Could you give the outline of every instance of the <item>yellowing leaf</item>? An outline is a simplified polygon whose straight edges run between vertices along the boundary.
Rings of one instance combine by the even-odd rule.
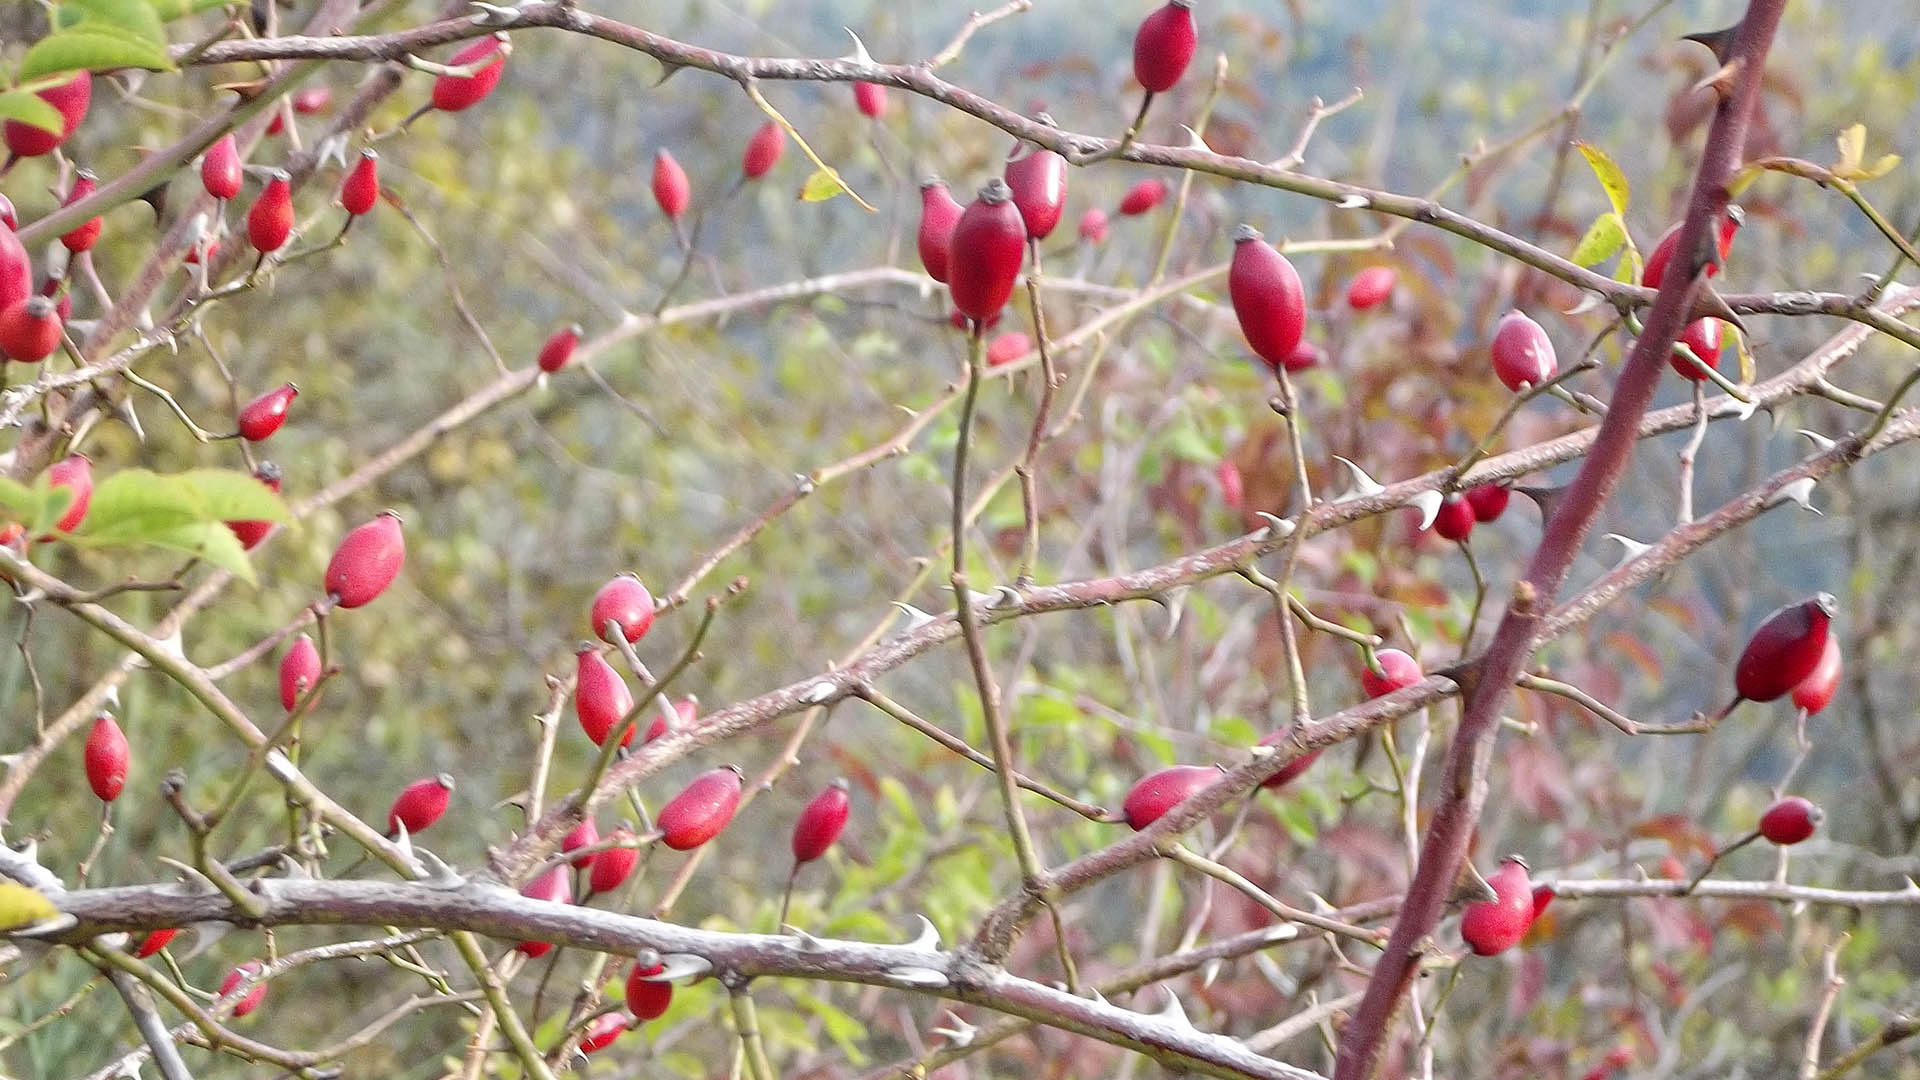
[[[0,881],[0,931],[11,931],[50,921],[59,917],[60,913],[56,906],[38,891],[11,881]]]
[[[1740,366],[1740,385],[1749,386],[1755,381],[1756,372],[1754,359],[1746,339],[1739,329],[1730,323],[1723,323],[1724,327],[1733,337]]]
[[[1866,132],[1863,124],[1856,123],[1843,130],[1836,138],[1839,154],[1839,159],[1834,169],[1836,173],[1848,173],[1857,170],[1864,155]]]
[[[1873,165],[1862,170],[1856,179],[1867,180],[1877,179],[1896,168],[1902,159],[1896,154],[1886,154],[1879,158]]]
[[[1625,241],[1626,235],[1622,219],[1617,212],[1609,212],[1598,217],[1589,228],[1570,257],[1573,262],[1584,267],[1593,267],[1618,253]]]
[[[1624,217],[1629,203],[1630,189],[1625,175],[1616,163],[1601,148],[1585,142],[1576,142],[1575,146],[1586,160],[1602,186],[1615,213]]]
[[[844,183],[832,169],[821,168],[815,171],[804,183],[799,197],[802,202],[817,202],[831,199],[849,190]]]

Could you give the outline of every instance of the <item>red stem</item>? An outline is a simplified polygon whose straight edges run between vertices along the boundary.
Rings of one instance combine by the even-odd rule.
[[[1729,200],[1727,184],[1741,162],[1749,123],[1758,98],[1764,62],[1786,0],[1751,0],[1731,49],[1732,89],[1718,101],[1676,250],[1690,254],[1686,274],[1668,274],[1647,317],[1644,330],[1620,376],[1592,450],[1545,527],[1543,538],[1488,648],[1466,679],[1464,714],[1449,751],[1445,780],[1404,906],[1359,1007],[1340,1044],[1333,1080],[1369,1080],[1376,1070],[1393,1018],[1417,971],[1422,945],[1441,918],[1487,794],[1487,773],[1502,706],[1530,653],[1536,624],[1556,596],[1583,541],[1616,486],[1633,452],[1636,432],[1666,366],[1666,359],[1699,290],[1715,227]]]

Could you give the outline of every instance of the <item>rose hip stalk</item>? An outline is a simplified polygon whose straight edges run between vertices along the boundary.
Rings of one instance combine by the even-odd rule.
[[[837,779],[807,804],[796,821],[791,840],[794,863],[788,879],[782,901],[779,923],[783,926],[787,924],[790,899],[802,865],[821,858],[838,838],[847,823],[850,813],[850,800],[847,781]]]
[[[1130,145],[1143,124],[1155,95],[1171,89],[1183,75],[1197,49],[1197,33],[1191,11],[1192,0],[1171,0],[1148,15],[1136,31],[1133,54],[1135,77],[1145,91],[1140,109],[1122,140],[1121,150]]]

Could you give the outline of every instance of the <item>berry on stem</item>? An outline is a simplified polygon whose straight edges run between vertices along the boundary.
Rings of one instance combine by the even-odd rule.
[[[340,204],[350,216],[357,217],[369,213],[377,203],[379,195],[378,163],[379,159],[378,153],[369,146],[361,150],[356,164],[343,180],[340,192]]]
[[[1250,348],[1272,368],[1287,362],[1302,338],[1305,324],[1305,297],[1300,278],[1289,261],[1278,251],[1263,240],[1259,231],[1248,225],[1238,226],[1233,233],[1234,249],[1228,275],[1228,287],[1232,306]]]
[[[1014,203],[1025,223],[1028,237],[1037,240],[1045,239],[1056,227],[1063,213],[1068,184],[1066,159],[1058,153],[1030,142],[1019,141],[1003,168],[1005,180],[1011,191]],[[1037,118],[1052,127],[1052,118],[1041,112]]]
[[[387,837],[397,836],[403,825],[409,835],[419,834],[439,820],[448,807],[455,784],[451,774],[443,773],[417,781],[402,790],[390,808],[387,826]]]
[[[295,112],[304,115],[317,114],[324,111],[331,105],[333,94],[330,88],[323,86],[303,88],[292,95],[291,102]]]
[[[1448,492],[1443,498],[1437,512],[1433,526],[1436,533],[1449,540],[1460,542],[1467,540],[1476,521],[1476,515],[1472,506],[1460,492]]]
[[[265,187],[248,212],[247,225],[249,240],[254,249],[264,255],[277,250],[285,244],[291,233],[294,221],[289,174],[283,169],[275,169]]]
[[[597,825],[591,817],[585,818],[565,835],[562,842],[561,849],[563,853],[569,853],[598,844],[600,840]],[[575,869],[583,870],[590,869],[599,853],[595,852],[579,856],[570,861]]]
[[[302,697],[318,683],[321,673],[321,659],[311,636],[303,633],[297,637],[282,659],[279,669],[279,690],[281,703],[286,711],[291,712],[297,707]]]
[[[596,746],[604,743],[619,722],[632,710],[634,703],[631,693],[620,675],[607,661],[593,642],[582,642],[576,652],[575,711],[582,729]],[[630,745],[634,730],[630,725],[621,741],[622,746]]]
[[[1281,366],[1287,372],[1291,374],[1302,372],[1325,364],[1328,358],[1325,350],[1318,345],[1308,341],[1303,338],[1286,357]],[[1261,361],[1271,369],[1273,365],[1269,363],[1262,356]]]
[[[85,518],[89,507],[93,488],[91,460],[81,454],[72,454],[48,468],[47,475],[50,487],[64,487],[73,492],[73,497],[62,517],[54,524],[58,532],[73,532]]]
[[[610,1012],[593,1019],[577,1046],[581,1054],[593,1054],[609,1046],[629,1030],[630,1022],[627,1017],[617,1012]]]
[[[1377,306],[1390,298],[1397,281],[1396,271],[1391,266],[1375,265],[1362,269],[1350,280],[1347,292],[1348,305],[1355,311],[1364,311]]]
[[[1219,484],[1223,503],[1230,509],[1239,510],[1244,506],[1245,498],[1244,478],[1238,465],[1232,459],[1223,459],[1216,467],[1216,477]]]
[[[1368,668],[1362,668],[1360,679],[1363,691],[1369,699],[1380,697],[1416,684],[1425,678],[1418,663],[1411,655],[1401,650],[1390,648],[1378,650],[1375,657],[1382,673],[1378,674]]]
[[[1026,225],[1006,183],[995,177],[982,188],[975,201],[963,210],[953,229],[948,259],[948,284],[955,307],[977,323],[984,323],[999,314],[1011,296],[1025,251]]]
[[[257,546],[271,531],[275,523],[264,520],[234,520],[226,523],[242,545],[243,550],[250,550]],[[282,470],[271,461],[261,461],[254,470],[254,477],[270,490],[277,493],[282,489]]]
[[[543,345],[537,357],[538,366],[543,372],[554,373],[563,369],[570,360],[582,333],[582,328],[576,323],[554,333]]]
[[[1663,233],[1648,256],[1643,269],[1641,285],[1655,289],[1660,288],[1666,269],[1676,250],[1682,223],[1676,222]],[[1734,238],[1744,219],[1744,213],[1736,206],[1729,204],[1719,226],[1717,237],[1718,261],[1707,263],[1704,276],[1711,277],[1719,272],[1719,264],[1729,256]]]
[[[866,82],[854,82],[853,93],[857,108],[864,115],[872,119],[880,119],[887,110],[887,100],[883,86]]]
[[[24,363],[38,363],[53,353],[61,343],[63,326],[57,304],[50,297],[35,295],[14,302],[0,311],[0,354],[13,361]]]
[[[686,174],[672,154],[664,148],[656,152],[651,184],[653,193],[659,206],[669,219],[677,222],[689,207],[691,192],[690,183]]]
[[[204,154],[201,165],[201,178],[206,191],[215,198],[223,201],[232,199],[241,192],[243,181],[243,169],[235,135],[228,133],[215,142]]]
[[[531,899],[560,904],[572,904],[571,888],[566,865],[558,863],[527,883],[520,891],[522,895]],[[526,941],[516,945],[516,950],[530,958],[537,958],[549,952],[553,947],[550,942]]]
[[[4,140],[10,153],[21,158],[42,156],[50,152],[70,137],[84,119],[91,101],[91,71],[79,70],[66,81],[35,92],[37,96],[58,111],[61,117],[61,128],[53,132],[18,120],[7,120],[4,125]]]
[[[1793,688],[1791,695],[1794,705],[1808,715],[1817,714],[1829,704],[1836,693],[1842,669],[1842,659],[1838,637],[1830,631],[1818,663],[1813,671]]]
[[[699,847],[720,833],[732,819],[741,798],[743,775],[737,767],[728,765],[701,774],[661,809],[656,820],[664,843],[673,850],[684,851]]]
[[[1083,213],[1078,224],[1078,234],[1081,240],[1097,245],[1105,242],[1108,233],[1109,219],[1105,211],[1094,206]]]
[[[1166,197],[1169,192],[1168,186],[1159,178],[1147,178],[1137,182],[1128,189],[1118,206],[1118,212],[1124,216],[1137,216],[1147,213],[1159,205]]]
[[[405,548],[399,515],[391,510],[383,510],[375,518],[351,531],[343,538],[329,562],[324,578],[324,589],[338,607],[351,609],[365,605],[379,596],[396,578],[404,563]]]
[[[249,961],[230,971],[222,981],[219,991],[220,998],[224,999],[236,992],[244,981],[256,976],[264,970],[264,965],[257,961]],[[266,995],[267,983],[263,980],[255,985],[232,1005],[231,1016],[236,1019],[244,1017],[259,1007]]]
[[[63,245],[76,254],[90,250],[98,240],[103,228],[103,219],[96,216],[60,237]],[[83,170],[78,172],[70,189],[62,203],[63,207],[72,205],[91,195],[97,189],[97,181],[93,173]]]
[[[1211,766],[1182,765],[1169,767],[1142,778],[1127,792],[1122,808],[1126,823],[1136,831],[1143,830],[1189,797],[1210,785],[1222,775],[1218,768]]]
[[[639,852],[635,847],[610,847],[596,854],[592,860],[589,877],[590,888],[596,893],[605,894],[617,890],[633,872],[639,860]],[[623,828],[610,835],[609,839],[631,842],[634,838],[630,831]]]
[[[432,92],[432,107],[441,111],[455,112],[470,108],[486,98],[493,90],[502,76],[506,57],[501,55],[479,68],[471,76],[445,75],[437,77]],[[450,68],[465,68],[478,63],[486,57],[500,52],[506,39],[504,34],[497,33],[469,45],[453,55],[447,63]]]
[[[1555,349],[1543,327],[1522,312],[1514,310],[1506,314],[1497,326],[1491,347],[1491,359],[1496,376],[1512,391],[1520,392],[1544,382],[1554,374],[1557,364]]]
[[[1464,908],[1461,921],[1461,936],[1477,955],[1488,956],[1503,952],[1519,942],[1534,917],[1534,897],[1525,862],[1510,856],[1486,881],[1496,893],[1496,900],[1470,903]]]
[[[298,388],[292,381],[254,398],[239,411],[237,419],[237,432],[239,437],[250,442],[260,442],[272,436],[285,422],[292,402],[298,395]]]
[[[1510,489],[1497,483],[1485,483],[1466,490],[1465,497],[1472,510],[1474,519],[1481,523],[1490,523],[1501,517],[1510,502],[1511,494]]]
[[[1770,614],[1752,634],[1736,665],[1736,705],[1741,699],[1759,702],[1773,701],[1787,694],[1814,672],[1821,662],[1837,602],[1831,594],[1820,593],[1806,600],[1785,606]]]
[[[803,864],[821,858],[838,838],[850,816],[850,799],[847,782],[843,779],[837,779],[807,804],[797,819],[791,840],[791,846],[796,864]]]
[[[9,224],[0,228],[0,308],[6,307],[33,294],[32,270],[29,255],[13,230],[13,226]],[[12,208],[9,202],[5,209],[11,213]]]
[[[97,717],[85,743],[83,756],[85,771],[89,784],[95,795],[104,802],[112,803],[123,790],[129,769],[130,749],[123,732],[110,714],[102,713]]]
[[[1197,34],[1191,10],[1192,0],[1171,0],[1148,15],[1139,26],[1134,42],[1134,69],[1136,80],[1150,93],[1161,93],[1172,88],[1185,72],[1197,48]]]
[[[1705,381],[1708,376],[1699,366],[1680,354],[1678,346],[1684,346],[1707,367],[1717,369],[1723,346],[1723,333],[1721,320],[1709,317],[1690,322],[1683,329],[1676,342],[1676,349],[1668,358],[1670,366],[1683,377],[1695,381]]]
[[[784,130],[774,121],[768,120],[759,127],[749,141],[743,155],[742,170],[744,179],[751,180],[761,178],[775,166],[783,154],[786,136]]]
[[[604,584],[593,599],[590,611],[590,625],[595,636],[610,643],[617,643],[608,632],[609,623],[617,624],[618,633],[630,644],[641,640],[654,622],[656,605],[654,599],[636,574],[621,573]]]
[[[964,209],[952,196],[944,181],[937,178],[928,178],[921,183],[921,216],[917,236],[917,250],[924,269],[936,281],[947,284],[949,271],[949,256],[953,233]]]
[[[1325,750],[1311,751],[1295,759],[1261,784],[1262,789],[1271,790],[1282,788],[1301,775],[1311,766]],[[1283,729],[1271,733],[1261,739],[1260,745],[1267,746],[1274,745],[1286,739],[1287,732]]]
[[[136,958],[146,958],[155,955],[167,946],[178,934],[178,928],[165,928],[152,931],[145,935],[133,953]]]
[[[1776,845],[1787,846],[1798,844],[1812,836],[1824,817],[1823,810],[1803,797],[1791,796],[1778,800],[1763,813],[1758,826],[1759,835]]]
[[[1025,333],[1018,331],[1009,331],[995,337],[988,345],[986,352],[986,362],[988,367],[998,367],[1012,362],[1033,351],[1033,340]]]
[[[659,974],[665,967],[659,963],[644,965],[636,962],[626,980],[624,998],[628,1009],[640,1022],[658,1018],[666,1012],[671,1003],[673,988],[671,982],[650,980],[648,976]]]

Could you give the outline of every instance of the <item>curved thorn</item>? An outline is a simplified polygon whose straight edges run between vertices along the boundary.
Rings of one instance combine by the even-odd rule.
[[[1385,490],[1385,486],[1377,482],[1359,466],[1347,458],[1335,454],[1335,459],[1346,466],[1354,478],[1354,488],[1345,498],[1375,495]]]
[[[1651,548],[1650,544],[1644,543],[1618,533],[1607,533],[1602,537],[1617,542],[1624,549],[1621,557],[1615,565],[1617,568],[1638,557]]]
[[[858,35],[849,27],[842,27],[848,33],[853,43],[853,52],[838,59],[865,64],[875,64],[874,60]]]
[[[705,975],[713,970],[713,964],[705,958],[694,954],[676,953],[663,956],[661,970],[650,975],[643,977],[644,981],[657,982],[672,982],[691,981]]]
[[[890,601],[891,605],[902,611],[908,617],[908,630],[916,629],[934,621],[936,617],[911,605],[897,601]]]
[[[1017,606],[1023,601],[1020,591],[1006,584],[1000,584],[995,587],[991,598],[987,604],[987,608],[997,610]]]
[[[801,698],[802,702],[811,705],[821,704],[831,699],[839,693],[839,689],[835,683],[830,680],[822,680],[807,688]]]
[[[1357,194],[1351,194],[1341,199],[1336,205],[1343,209],[1355,209],[1366,208],[1372,204],[1368,197]]]
[[[1783,486],[1765,501],[1764,506],[1771,507],[1787,502],[1791,502],[1805,509],[1821,515],[1821,510],[1811,504],[1810,497],[1817,482],[1814,477],[1802,477]]]
[[[937,970],[919,967],[905,966],[886,969],[885,976],[903,986],[929,988],[942,988],[948,986],[950,981],[947,975]]]
[[[1170,986],[1166,988],[1168,996],[1168,1004],[1156,1015],[1177,1026],[1189,1028],[1194,1027],[1187,1016],[1176,992]]]
[[[1832,449],[1836,444],[1835,440],[1827,437],[1820,433],[1806,429],[1798,429],[1797,433],[1807,438],[1819,451],[1824,452]]]
[[[1592,292],[1584,292],[1580,301],[1571,309],[1562,313],[1567,316],[1577,316],[1604,306],[1605,302],[1600,294]]]
[[[1267,538],[1278,539],[1285,539],[1291,535],[1296,527],[1292,520],[1279,518],[1273,514],[1261,511],[1257,511],[1255,515],[1269,522],[1266,530]]]
[[[1431,528],[1444,501],[1440,490],[1434,489],[1420,492],[1409,501],[1409,505],[1416,507],[1421,511],[1421,521],[1418,530],[1424,532]]]
[[[923,915],[915,913],[914,917],[919,924],[919,931],[915,938],[908,946],[912,948],[925,951],[938,951],[940,946],[940,935],[935,925]]]

